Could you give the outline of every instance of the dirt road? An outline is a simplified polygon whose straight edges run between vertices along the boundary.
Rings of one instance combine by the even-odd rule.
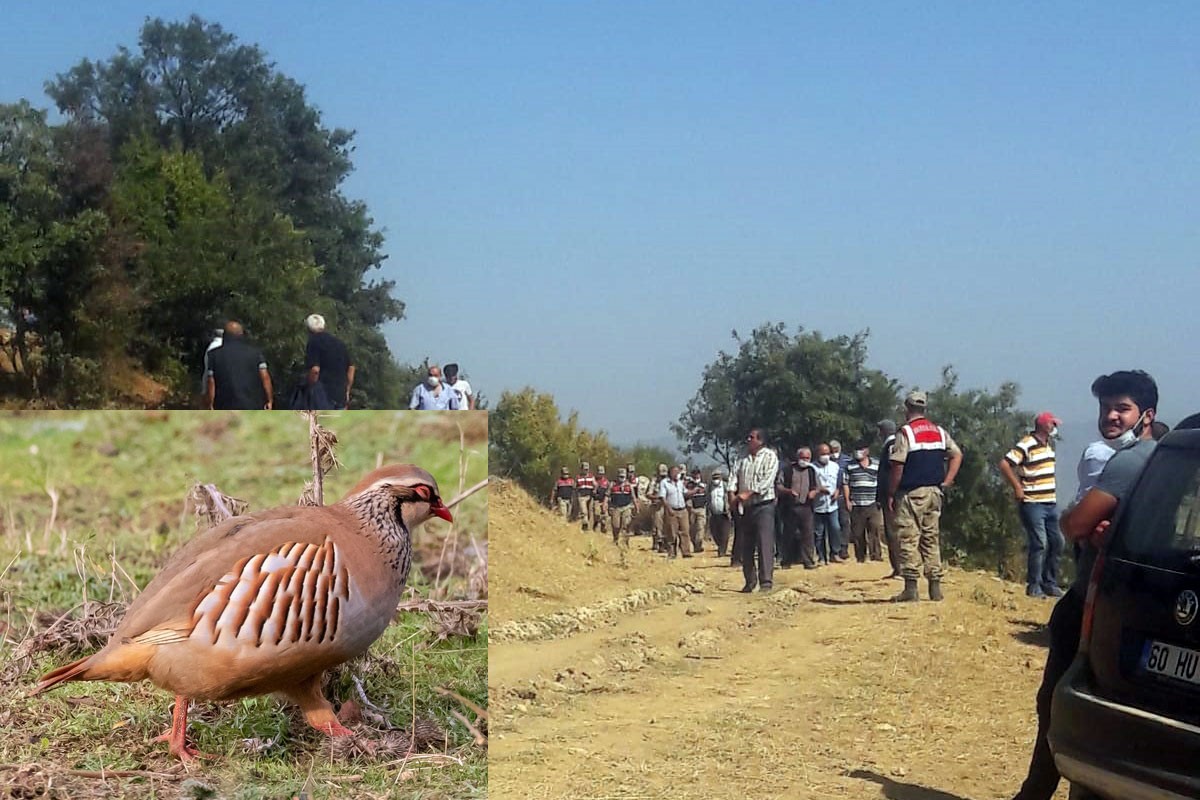
[[[740,595],[741,574],[710,551],[690,560],[665,561],[649,552],[647,539],[637,539],[624,557],[602,535],[582,533],[537,509],[518,489],[494,494],[488,511],[492,558],[492,633],[489,645],[489,689],[493,727],[489,758],[489,795],[493,798],[887,798],[895,800],[983,800],[1011,797],[1024,774],[1035,726],[1033,699],[1040,680],[1050,603],[1025,598],[1021,587],[981,574],[952,570],[945,579],[946,602],[897,605],[886,601],[900,585],[880,578],[889,570],[879,563],[837,565],[813,571],[778,570],[773,594]]]

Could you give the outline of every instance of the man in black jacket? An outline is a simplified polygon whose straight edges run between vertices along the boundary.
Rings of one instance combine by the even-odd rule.
[[[816,556],[814,542],[814,520],[811,502],[817,491],[816,477],[811,464],[811,450],[807,446],[796,449],[793,459],[782,467],[777,482],[776,493],[781,504],[783,527],[783,540],[780,548],[781,564],[782,568],[790,568],[793,564],[800,563],[807,569],[816,569]]]

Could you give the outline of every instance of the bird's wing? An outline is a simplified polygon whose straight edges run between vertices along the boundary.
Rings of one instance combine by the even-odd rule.
[[[222,616],[237,592],[233,607],[243,604],[256,607],[261,615],[272,598],[280,601],[299,585],[294,582],[311,574],[315,582],[323,571],[345,569],[346,554],[333,544],[333,532],[357,530],[358,521],[336,507],[296,507],[233,518],[200,534],[175,554],[130,607],[113,637],[114,641],[133,639],[146,642],[165,643],[190,636],[197,627],[207,624],[205,614],[220,604],[221,610],[211,621],[213,627],[232,624],[233,614]],[[313,564],[320,550],[320,563]],[[196,614],[204,603],[205,613]]]
[[[335,641],[350,601],[352,589],[345,559],[334,542],[326,537],[322,542],[285,542],[274,549],[243,557],[227,572],[193,599],[189,615],[166,621],[131,638],[135,643],[164,645],[192,639],[215,646],[281,647],[303,642],[318,644]]]

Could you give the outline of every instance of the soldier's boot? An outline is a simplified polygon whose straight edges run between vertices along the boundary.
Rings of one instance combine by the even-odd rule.
[[[905,577],[905,587],[903,591],[892,598],[892,602],[911,602],[919,600],[918,589],[918,579]]]
[[[930,578],[928,587],[929,591],[929,599],[933,601],[942,601],[943,599],[940,582],[940,578]]]

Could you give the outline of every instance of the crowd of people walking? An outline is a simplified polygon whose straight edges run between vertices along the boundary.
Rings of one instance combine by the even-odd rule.
[[[905,589],[896,600],[917,600],[917,581],[922,572],[928,580],[930,599],[941,599],[941,566],[938,542],[942,491],[954,482],[963,454],[949,434],[925,417],[926,393],[917,391],[905,397],[906,419],[900,428],[890,419],[877,423],[878,439],[858,441],[851,455],[835,440],[797,447],[783,463],[760,427],[747,431],[746,452],[728,476],[719,468],[710,470],[707,482],[699,467],[659,464],[654,477],[638,475],[632,463],[619,469],[615,481],[609,481],[602,464],[595,475],[584,461],[575,476],[563,465],[549,499],[567,521],[578,520],[584,530],[611,532],[614,543],[622,544],[634,533],[634,522],[646,511],[642,527],[653,539],[653,549],[669,558],[690,558],[708,548],[744,571],[744,592],[772,590],[774,567],[814,569],[853,557],[860,562],[888,560],[892,577],[904,579]]]

